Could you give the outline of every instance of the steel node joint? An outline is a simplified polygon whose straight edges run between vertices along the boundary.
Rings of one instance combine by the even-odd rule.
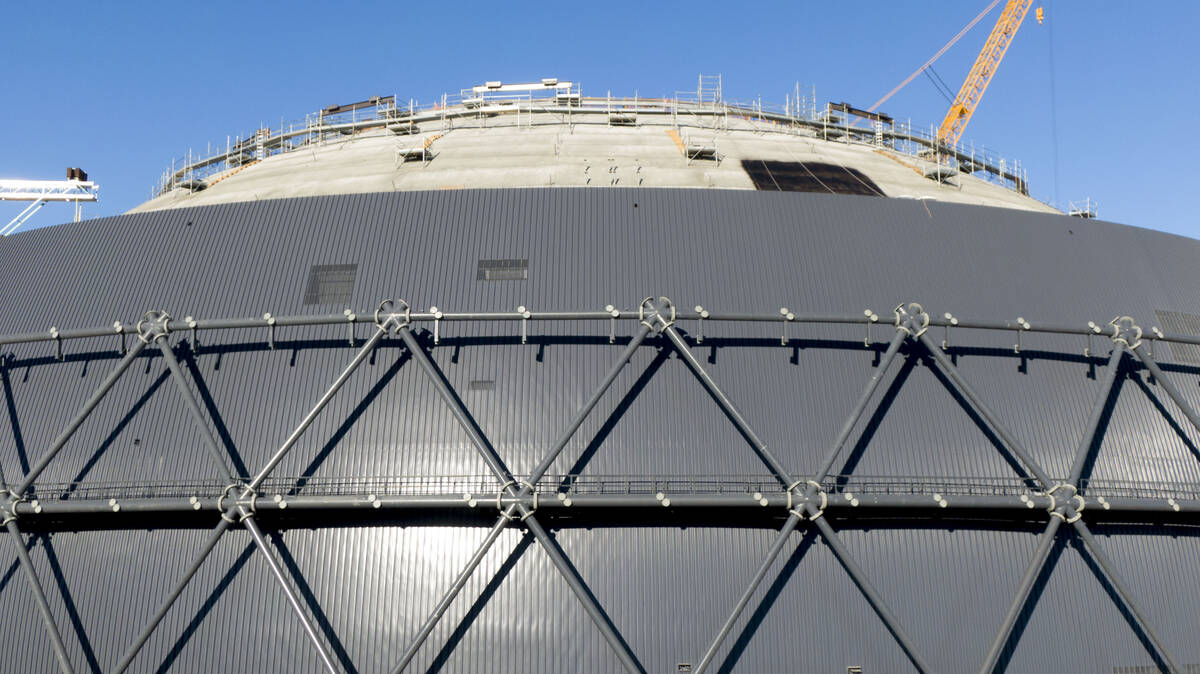
[[[1078,494],[1078,489],[1072,484],[1060,482],[1056,484],[1043,495],[1048,499],[1046,510],[1052,517],[1057,517],[1065,523],[1073,523],[1081,519],[1082,513],[1086,507],[1086,501],[1083,496]],[[1056,496],[1056,492],[1069,491],[1069,496],[1061,493]]]
[[[146,313],[136,326],[137,336],[140,341],[148,345],[157,340],[166,337],[169,333],[169,323],[171,319],[165,310],[151,310]]]
[[[828,496],[820,484],[812,480],[794,482],[788,487],[786,508],[789,513],[801,519],[807,519],[814,521],[823,516],[825,510],[828,504]],[[802,491],[797,490],[802,485],[806,488]]]
[[[1110,323],[1113,329],[1112,339],[1114,343],[1122,344],[1131,350],[1137,349],[1141,345],[1142,329],[1137,325],[1132,317],[1126,316],[1121,316],[1113,319]]]
[[[24,500],[18,495],[9,491],[6,499],[0,505],[0,517],[2,517],[2,521],[0,521],[0,525],[6,525],[10,522],[16,521],[18,518],[16,511],[16,507],[18,503]]]
[[[669,298],[661,296],[656,299],[652,297],[645,297],[639,305],[638,316],[639,322],[656,333],[660,334],[675,323],[676,317],[676,308]]]
[[[900,304],[894,310],[895,319],[894,324],[897,330],[905,333],[915,339],[921,337],[928,329],[930,322],[930,317],[920,304],[914,302],[906,305]]]
[[[217,501],[217,508],[222,519],[230,523],[239,523],[256,514],[258,492],[242,482],[234,482],[226,487]],[[227,502],[232,496],[232,502]],[[233,517],[236,512],[237,518]]]
[[[402,299],[385,299],[378,306],[374,314],[374,323],[379,329],[389,332],[396,332],[411,325],[411,308],[408,302]]]
[[[538,494],[534,486],[526,481],[518,482],[514,480],[509,480],[501,486],[497,493],[496,500],[496,507],[501,517],[510,522],[515,520],[524,521],[533,515],[538,510]],[[528,491],[531,496],[529,500],[523,498],[522,491]],[[508,505],[504,505],[507,496]]]

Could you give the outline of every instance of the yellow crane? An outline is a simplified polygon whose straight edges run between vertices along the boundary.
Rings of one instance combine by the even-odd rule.
[[[937,133],[938,141],[945,146],[952,147],[958,143],[979,102],[1034,0],[1008,0],[996,24],[946,115]],[[1037,15],[1041,23],[1041,8]]]

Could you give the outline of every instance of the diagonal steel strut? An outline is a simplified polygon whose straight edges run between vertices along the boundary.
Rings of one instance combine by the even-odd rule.
[[[1002,653],[1009,641],[1016,623],[1025,606],[1034,585],[1050,555],[1059,526],[1066,520],[1065,511],[1061,513],[1053,512],[1022,578],[1013,599],[997,633],[990,646],[980,670],[982,674],[992,674]],[[1071,475],[1066,484],[1073,489],[1077,488],[1087,456],[1094,443],[1103,412],[1115,385],[1118,372],[1125,349],[1124,343],[1115,343],[1106,368],[1105,377],[1097,392],[1088,422],[1076,451]]]
[[[165,333],[154,339],[166,362],[180,396],[184,401],[202,440],[202,443],[219,469],[222,475],[228,482],[233,480],[232,474],[226,465],[226,459],[222,454],[205,418],[200,406],[188,385],[187,379],[183,372]]]
[[[55,622],[44,592],[31,559],[26,548],[24,539],[15,521],[11,520],[6,522],[6,527],[17,553],[22,568],[34,597],[47,634],[50,638],[53,650],[60,669],[67,674],[71,674],[74,670],[66,651],[61,635]]]
[[[540,524],[533,511],[519,500],[509,510],[519,512],[522,520],[537,540],[627,671],[637,673],[643,671],[623,639],[610,622],[560,548]],[[513,476],[504,465],[471,416],[445,380],[440,371],[406,326],[402,326],[397,332],[439,394],[501,485],[501,490],[516,499],[524,498]],[[434,613],[426,622],[394,671],[402,671],[409,663],[438,620],[448,607],[512,517],[513,513],[502,511],[502,515],[485,540],[435,609]],[[644,326],[623,352],[620,360],[610,371],[603,384],[572,422],[552,454],[560,452],[649,332],[649,328]],[[552,456],[538,468],[544,472],[553,460]],[[542,476],[530,477],[525,492]]]
[[[322,641],[315,628],[308,619],[303,606],[288,582],[286,576],[276,560],[272,549],[262,532],[253,516],[246,516],[241,523],[249,530],[257,547],[265,559],[272,574],[282,589],[286,598],[299,618],[303,628],[310,640],[314,645],[326,669],[330,672],[335,674],[339,671],[334,664],[333,659]]]
[[[1064,519],[1052,516],[1043,532],[1039,537],[1039,541],[1034,553],[1019,583],[1017,591],[1002,622],[1001,626],[990,646],[980,670],[981,674],[992,674],[1004,649],[1007,645],[1015,625],[1028,599],[1034,585],[1051,553],[1056,535]]]
[[[27,474],[13,491],[17,496],[24,495],[48,465],[62,449],[95,408],[104,398],[146,346],[145,342],[137,340],[117,365],[105,378],[84,404],[82,408],[55,439],[49,448]]]
[[[1085,430],[1075,455],[1070,476],[1066,482],[1055,486],[1049,493],[1062,487],[1070,488],[1072,496],[1051,511],[1051,520],[1028,567],[1002,625],[990,648],[981,669],[982,674],[992,674],[1003,648],[1007,645],[1011,632],[1048,557],[1054,537],[1062,522],[1071,523],[1112,587],[1116,590],[1119,600],[1134,617],[1143,633],[1149,637],[1152,654],[1174,671],[1179,671],[1168,651],[1116,573],[1115,568],[1081,519],[1082,499],[1076,495],[1087,459],[1094,444],[1103,413],[1116,386],[1121,363],[1133,340],[1135,350],[1139,344],[1140,330],[1127,316],[1113,321],[1113,350],[1108,361],[1105,379],[1098,392]]]
[[[120,674],[125,671],[216,545],[223,533],[231,527],[236,518],[252,514],[243,505],[235,503],[224,511],[221,519],[183,575],[149,623],[137,637],[113,669],[113,674]],[[257,489],[277,466],[342,387],[353,373],[367,358],[390,329],[390,322],[381,325],[360,349],[352,360],[259,472],[246,487],[247,491]]]
[[[802,519],[794,512],[789,512],[789,516],[753,577],[696,668],[697,674],[703,673],[712,662],[722,644],[768,572],[772,564],[783,548],[785,543]],[[897,330],[874,374],[869,380],[851,413],[847,418],[825,459],[812,479],[820,484],[828,474],[834,462],[844,447],[854,427],[860,419],[883,376],[889,368],[907,335],[905,331]]]
[[[786,487],[794,482],[787,470],[752,429],[742,414],[728,397],[720,388],[691,352],[686,342],[674,327],[669,325],[663,330],[681,357],[739,431],[749,442],[775,476]]]
[[[836,533],[810,501],[804,507],[834,554],[880,618],[912,662],[920,671],[930,671],[904,629],[842,543]],[[663,329],[680,355],[690,367],[697,378],[743,435],[748,440],[776,477],[789,491],[798,484],[753,430],[740,412],[707,372],[691,352],[686,342],[673,326],[668,325]]]
[[[1200,416],[1188,403],[1181,393],[1163,373],[1155,360],[1147,351],[1143,345],[1139,345],[1132,349],[1137,356],[1163,388],[1171,399],[1179,408],[1195,429],[1200,431]]]
[[[1054,483],[1047,472],[1039,465],[999,420],[993,412],[982,400],[938,345],[934,343],[926,332],[917,337],[945,373],[955,389],[988,424],[1007,450],[1017,457],[1042,485],[1043,489],[1050,489]]]
[[[36,602],[60,669],[66,674],[70,674],[74,671],[39,579],[25,545],[25,541],[16,522],[15,507],[16,499],[11,499],[8,505],[8,510],[4,511],[4,523],[17,550],[18,558]],[[7,482],[0,467],[0,490],[7,490]]]
[[[1160,661],[1166,664],[1172,673],[1181,673],[1185,671],[1176,662],[1157,633],[1151,625],[1146,616],[1133,599],[1128,589],[1116,571],[1115,567],[1093,536],[1090,530],[1082,520],[1075,520],[1073,525],[1089,552],[1098,564],[1111,585],[1124,605],[1136,619],[1141,629],[1150,640],[1154,653]]]
[[[15,521],[15,503],[24,496],[40,475],[57,455],[146,347],[147,343],[139,340],[129,350],[86,401],[80,410],[53,441],[48,449],[28,472],[16,488],[8,492],[10,499],[9,508],[13,511],[5,514],[5,525],[18,550],[19,560],[32,590],[60,667],[65,673],[73,671],[59,631],[51,613],[43,590],[25,546],[20,530]]]
[[[611,368],[603,381],[564,430],[550,452],[535,468],[516,496],[518,500],[528,497],[531,493],[528,485],[536,485],[555,460],[560,455],[583,422],[595,407],[651,331],[650,327],[643,324]],[[489,533],[418,631],[413,640],[405,651],[398,665],[392,670],[394,674],[400,674],[409,664],[453,601],[461,591],[486,554],[510,521],[510,517],[500,516]]]
[[[192,393],[170,345],[166,330],[157,334],[154,340],[166,360],[174,381],[202,437],[204,445],[227,484],[233,484],[234,478],[226,463],[208,426],[198,403]],[[243,515],[241,522],[245,528],[249,530],[258,549],[262,553],[273,576],[277,581],[318,653],[325,667],[332,672],[337,672],[330,654],[311,623],[292,587],[288,583],[269,545],[258,526],[252,512]]]

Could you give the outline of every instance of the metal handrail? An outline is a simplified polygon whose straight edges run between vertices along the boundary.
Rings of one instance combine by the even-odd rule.
[[[278,476],[263,481],[258,493],[316,496],[354,496],[372,494],[380,496],[471,496],[483,499],[494,498],[499,488],[493,475],[399,475],[395,476]],[[787,491],[770,475],[586,475],[546,475],[534,485],[538,494],[604,495],[689,494],[773,494]],[[1014,496],[1037,493],[1028,480],[1018,477],[891,476],[835,475],[821,482],[823,491],[832,494],[879,495]],[[105,481],[36,483],[34,492],[40,500],[79,500],[217,497],[229,486],[220,480],[181,480],[177,481]],[[1093,497],[1200,500],[1200,483],[1087,479],[1081,481],[1079,491]]]
[[[713,101],[699,101],[693,96],[677,96],[673,98],[583,97],[577,84],[569,94],[574,98],[562,105],[557,90],[547,90],[546,95],[499,93],[445,95],[435,102],[420,104],[414,101],[409,109],[392,105],[327,115],[319,111],[308,115],[301,126],[295,121],[267,133],[260,144],[266,155],[290,152],[324,140],[327,135],[385,127],[389,124],[411,124],[448,118],[472,118],[485,112],[508,113],[558,112],[572,115],[607,114],[614,105],[621,105],[625,112],[672,115],[672,123],[681,124],[677,113],[684,112],[694,116],[734,116],[764,123],[766,132],[805,126],[814,132],[839,134],[849,140],[855,137],[874,138],[875,130],[855,128],[853,124],[828,124],[811,110],[803,113],[778,103]],[[999,155],[961,145],[945,147],[933,131],[914,129],[911,124],[889,127],[881,136],[891,141],[891,149],[916,158],[926,149],[935,149],[942,158],[994,179],[1004,187],[1025,192],[1025,179],[1016,168],[1020,163],[1007,164]],[[228,140],[224,151],[217,149],[197,158],[189,154],[172,161],[171,167],[160,180],[152,195],[158,196],[176,187],[236,167],[229,162],[236,158],[239,164],[259,149],[258,137],[252,133],[233,144]],[[468,106],[466,100],[480,102]],[[570,123],[582,123],[573,117]],[[286,145],[297,138],[301,142]]]
[[[181,333],[194,340],[198,330],[269,329],[306,326],[374,324],[375,312],[346,310],[341,314],[275,316],[269,313],[251,318],[230,318],[169,320],[165,326],[169,331]],[[413,323],[469,322],[580,321],[641,321],[637,309],[613,309],[610,304],[608,309],[592,311],[538,311],[446,312],[432,309],[409,312],[405,318]],[[820,314],[798,314],[785,309],[774,313],[724,313],[707,311],[676,311],[675,320],[691,322],[698,327],[700,322],[771,323],[784,326],[784,335],[788,324],[830,324],[867,327],[869,340],[871,327],[885,331],[890,326],[871,310],[855,315]],[[930,317],[928,327],[958,330],[977,330],[1016,333],[1018,342],[1022,333],[1060,334],[1102,339],[1115,337],[1117,328],[1111,323],[1089,321],[1086,325],[1029,321],[1021,316],[1014,320],[961,319],[947,313],[942,317]],[[120,339],[138,334],[138,324],[117,322],[101,327],[59,329],[56,325],[44,331],[0,335],[0,345],[40,342],[63,342],[69,340],[116,336]],[[1200,335],[1164,332],[1156,326],[1140,336],[1141,340],[1150,344],[1158,342],[1200,345]]]

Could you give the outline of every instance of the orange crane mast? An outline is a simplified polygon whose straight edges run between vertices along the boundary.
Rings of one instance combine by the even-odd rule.
[[[996,24],[946,115],[937,133],[938,140],[943,146],[952,147],[958,143],[979,102],[1030,7],[1034,0],[1008,0]]]

